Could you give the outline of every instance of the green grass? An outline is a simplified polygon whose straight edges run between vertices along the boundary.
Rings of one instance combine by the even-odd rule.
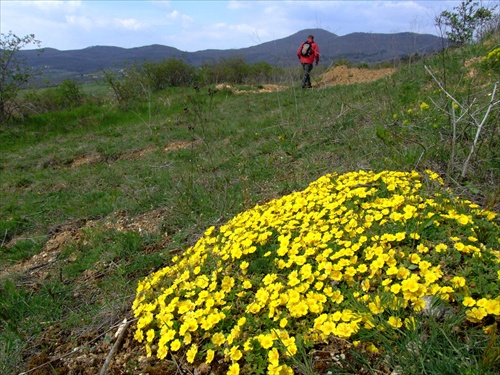
[[[32,322],[53,322],[63,325],[70,343],[84,329],[98,334],[128,314],[138,280],[167,263],[173,255],[194,244],[210,225],[220,225],[253,206],[304,188],[312,181],[329,172],[341,173],[363,169],[384,170],[435,170],[460,195],[498,212],[500,199],[498,189],[500,182],[498,110],[492,111],[466,177],[460,178],[460,172],[474,139],[475,129],[470,121],[459,124],[454,157],[451,161],[452,129],[449,116],[437,107],[448,108],[449,101],[425,71],[424,64],[432,68],[441,80],[446,72],[446,86],[457,99],[478,113],[484,113],[494,81],[499,79],[498,73],[476,64],[474,78],[467,74],[464,61],[486,55],[488,46],[446,52],[444,60],[438,56],[410,65],[405,65],[394,75],[376,82],[303,91],[296,85],[279,92],[255,93],[246,85],[242,95],[226,89],[211,95],[207,89],[173,88],[161,92],[125,111],[119,109],[107,96],[73,109],[30,116],[19,122],[6,125],[0,132],[0,188],[0,267],[6,267],[41,252],[49,239],[68,228],[78,233],[65,243],[45,279],[13,273],[0,280],[0,372],[7,373],[26,368],[29,355],[50,348],[43,345],[44,326]],[[155,234],[132,232],[122,233],[103,224],[118,220],[118,212],[132,218],[159,208],[165,209]],[[440,345],[455,338],[431,328],[431,339]],[[100,97],[105,94],[102,86],[85,86],[85,94]],[[463,373],[452,363],[443,373]],[[451,345],[447,346],[439,353],[448,358]],[[431,107],[425,111],[419,110],[423,101]],[[461,355],[472,355],[463,348],[457,348]],[[472,360],[478,361],[482,353],[473,353]],[[86,158],[87,162],[75,166],[76,162]],[[95,226],[84,226],[92,221],[98,222]],[[428,353],[431,362],[437,359]]]

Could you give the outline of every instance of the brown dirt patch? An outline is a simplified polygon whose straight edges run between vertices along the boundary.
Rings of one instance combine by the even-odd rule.
[[[129,160],[135,160],[139,159],[143,157],[147,154],[156,150],[157,148],[156,146],[152,145],[138,150],[134,150],[123,154],[117,159],[120,160],[124,160],[122,159]]]
[[[350,84],[371,82],[391,75],[396,72],[396,68],[372,69],[351,68],[341,65],[343,66],[337,66],[329,70],[321,76],[321,79],[318,85],[320,87],[339,85],[346,85]]]
[[[69,168],[78,168],[86,165],[90,165],[105,161],[104,156],[98,153],[91,153],[89,154],[81,155],[77,157],[69,163]],[[143,158],[147,154],[157,150],[159,148],[155,145],[152,145],[141,149],[135,150],[128,152],[122,154],[113,160],[135,160]],[[177,140],[179,141],[173,141],[167,144],[162,148],[164,152],[169,152],[187,148],[193,145],[193,142],[187,141]],[[199,144],[199,142],[195,142],[195,144]]]
[[[231,85],[227,84],[219,84],[217,85],[216,86],[216,90],[228,89],[232,91],[232,92],[236,94],[257,93],[282,91],[288,88],[287,86],[281,85],[272,84],[258,85],[260,86],[253,89],[245,90],[240,90]]]
[[[102,161],[103,160],[102,155],[98,154],[87,154],[89,155],[85,155],[79,156],[72,161],[70,165],[70,168],[77,168],[82,166],[85,165],[95,164]]]
[[[132,217],[124,212],[118,212],[106,218],[98,220],[90,220],[86,222],[79,222],[69,223],[57,228],[52,236],[46,243],[41,252],[30,258],[9,266],[4,267],[0,272],[0,281],[13,275],[17,275],[21,274],[28,277],[35,284],[40,280],[44,280],[52,273],[57,266],[57,261],[64,245],[85,239],[84,230],[90,228],[102,227],[108,229],[113,229],[120,232],[131,231],[135,231],[140,233],[159,234],[161,230],[160,225],[162,219],[166,213],[166,209],[157,209]],[[12,247],[17,239],[13,239],[6,247]]]
[[[192,146],[194,142],[188,141],[174,141],[164,146],[163,150],[166,152],[170,152],[175,151],[182,149],[186,149]],[[201,142],[195,140],[194,144],[197,145]]]

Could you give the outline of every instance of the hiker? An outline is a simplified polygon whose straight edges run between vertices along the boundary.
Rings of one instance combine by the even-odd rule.
[[[297,51],[297,55],[303,68],[304,73],[302,83],[302,88],[305,89],[312,88],[310,77],[310,73],[313,68],[314,60],[318,66],[319,61],[320,53],[318,45],[314,41],[314,36],[309,34],[308,40],[302,43]]]

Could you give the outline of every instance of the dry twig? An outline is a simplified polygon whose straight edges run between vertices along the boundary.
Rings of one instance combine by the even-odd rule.
[[[99,375],[104,375],[107,373],[107,369],[122,342],[124,334],[126,330],[130,323],[126,318],[125,318],[121,324],[119,326],[115,335],[116,339],[116,340],[107,357],[99,373]]]

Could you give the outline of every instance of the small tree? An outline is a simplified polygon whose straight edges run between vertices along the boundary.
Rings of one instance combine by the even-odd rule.
[[[439,26],[444,25],[450,28],[446,33],[451,42],[461,46],[471,43],[474,39],[475,35],[480,34],[483,26],[493,17],[493,12],[494,8],[490,8],[479,6],[479,3],[472,0],[465,0],[458,6],[453,8],[453,12],[447,11],[443,11],[436,20],[436,24]]]
[[[0,33],[0,125],[8,120],[12,114],[12,106],[7,105],[14,101],[21,86],[27,83],[33,72],[26,62],[18,53],[21,49],[31,44],[35,44],[38,48],[42,42],[35,39],[34,33],[23,37],[18,37],[10,31],[6,34]]]
[[[191,84],[195,75],[195,68],[183,60],[175,58],[170,58],[159,62],[147,62],[142,65],[142,74],[145,75],[147,82],[153,91],[158,91],[170,87],[177,87]]]

